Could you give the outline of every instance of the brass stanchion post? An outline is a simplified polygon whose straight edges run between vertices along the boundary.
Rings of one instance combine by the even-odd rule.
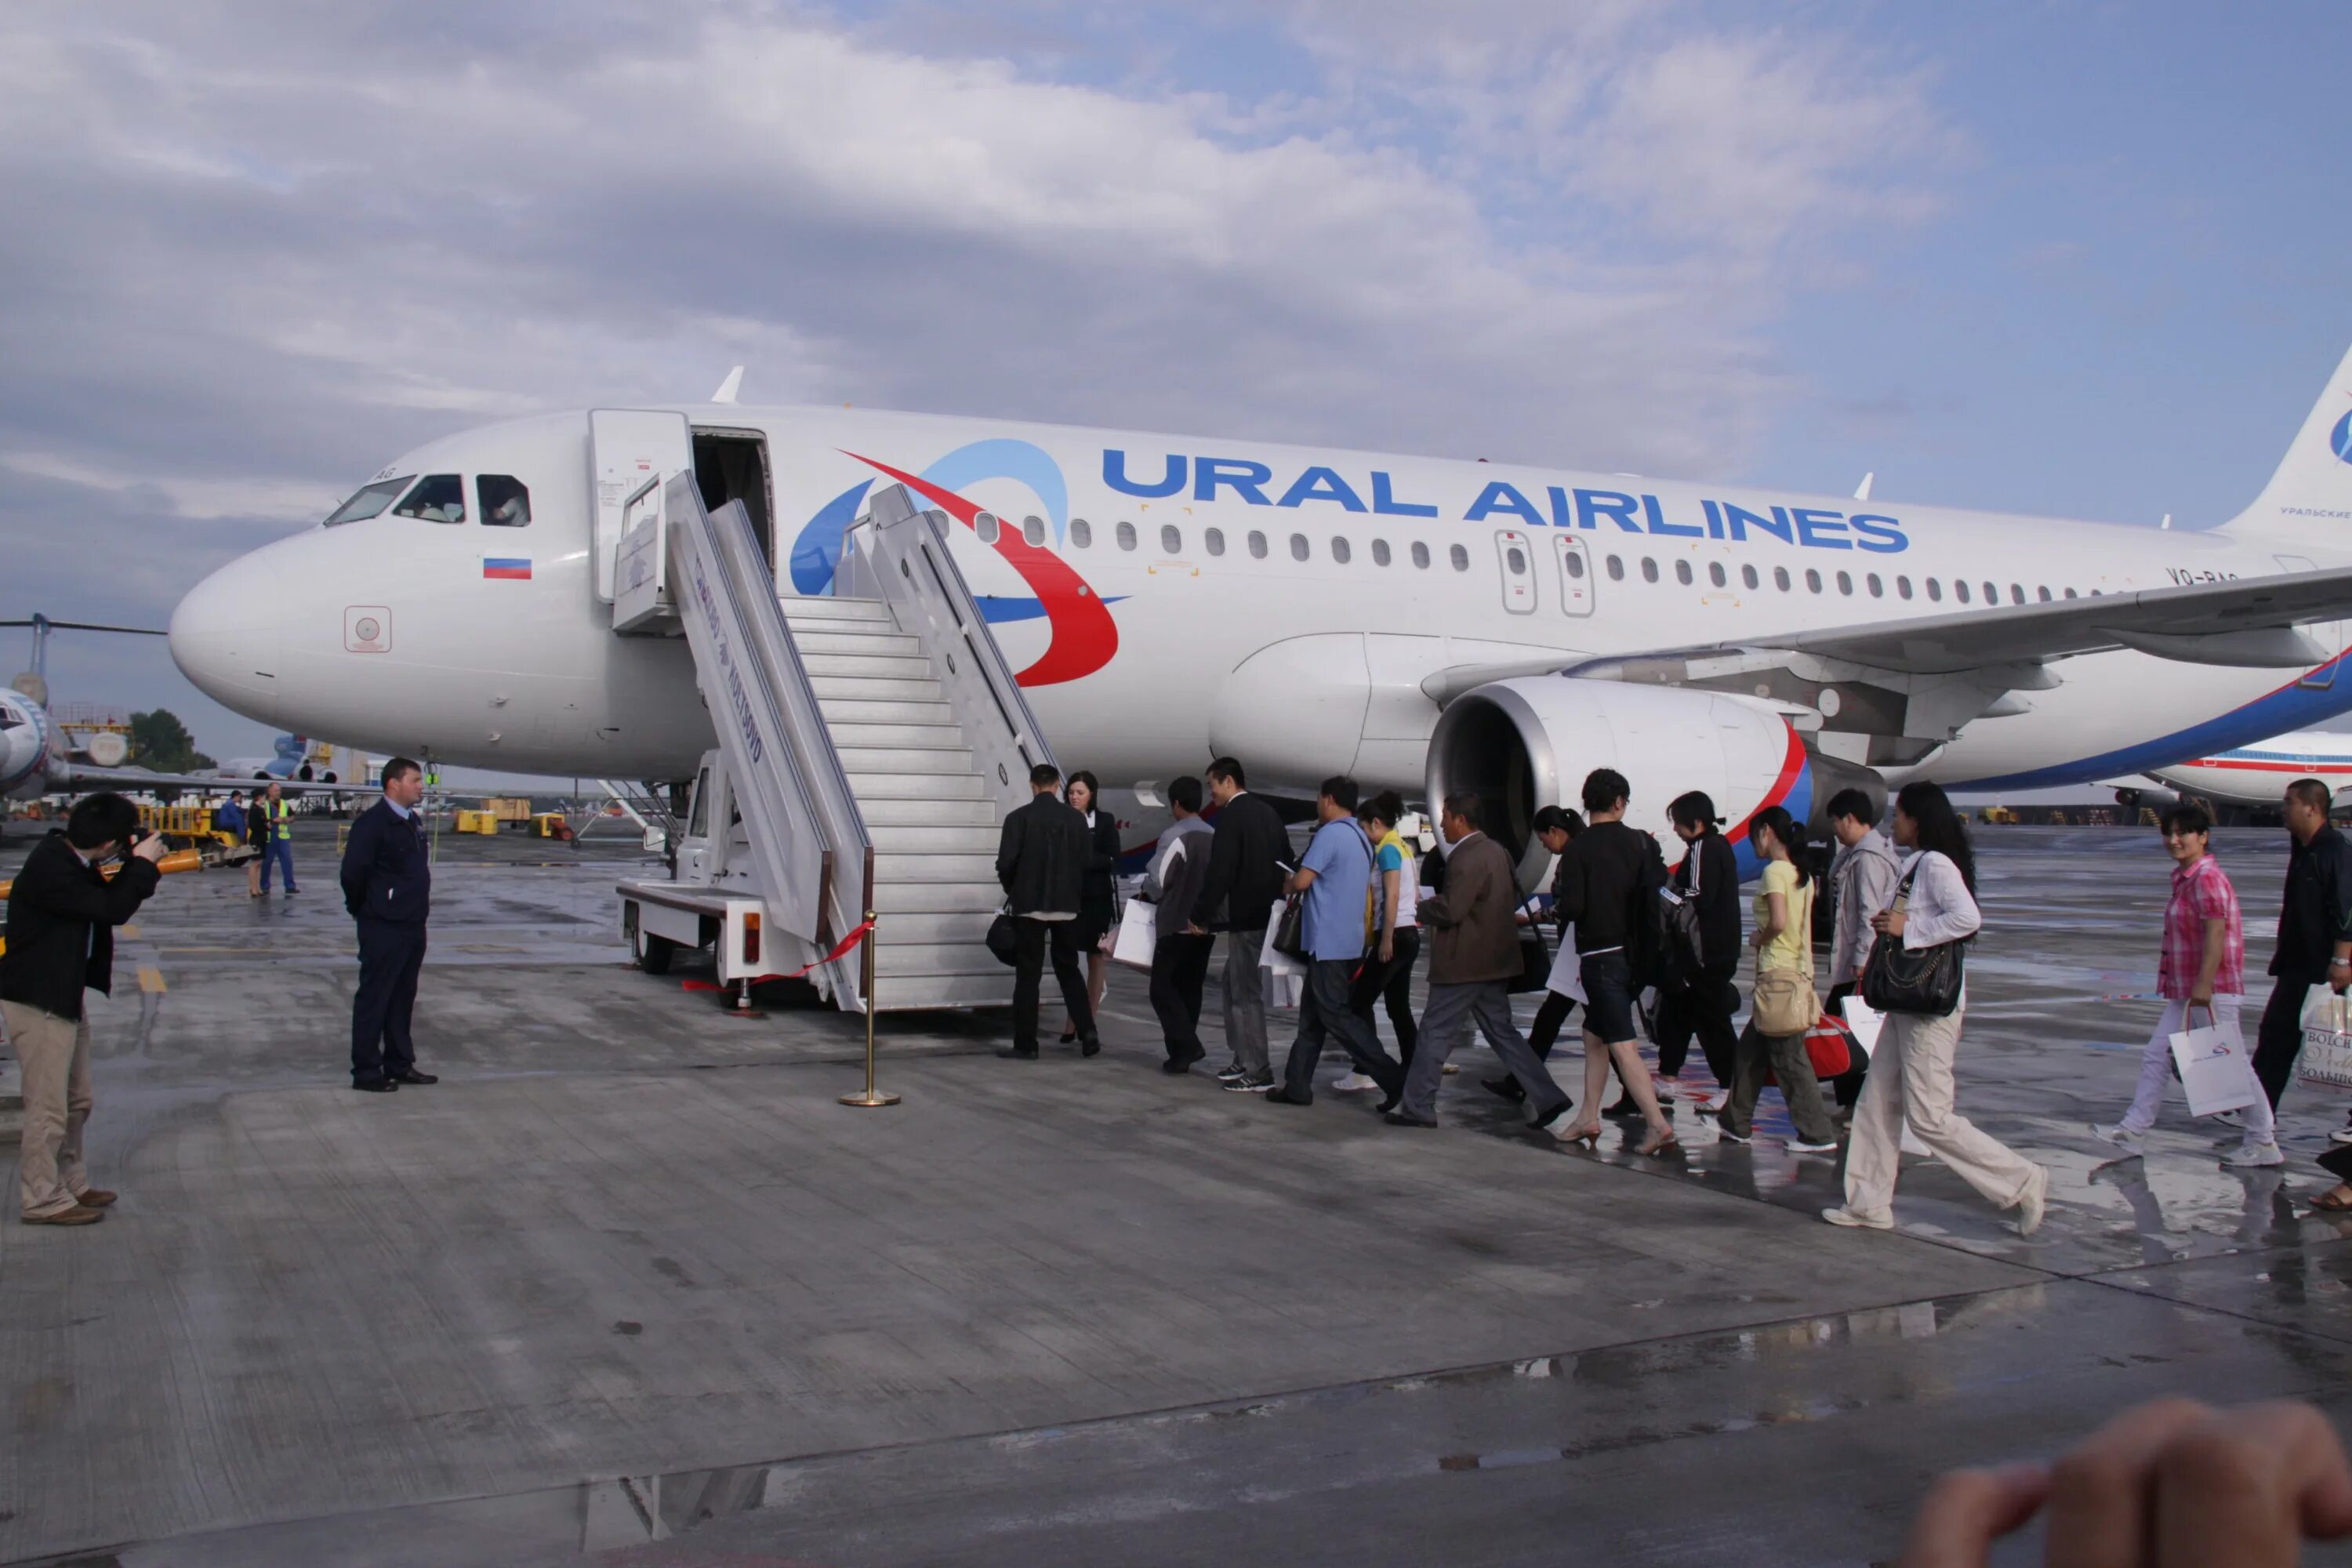
[[[877,1089],[875,1023],[878,922],[875,911],[866,910],[864,918],[867,928],[863,940],[862,986],[866,1016],[866,1081],[863,1092],[840,1096],[840,1104],[867,1108],[885,1107],[899,1103],[899,1097],[894,1093],[883,1093]]]

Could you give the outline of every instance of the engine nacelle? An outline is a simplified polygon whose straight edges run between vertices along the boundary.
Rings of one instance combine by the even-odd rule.
[[[1841,788],[1859,785],[1883,805],[1885,784],[1868,769],[1811,752],[1793,726],[1776,713],[1715,692],[1558,676],[1516,678],[1478,687],[1447,705],[1428,744],[1426,790],[1433,813],[1449,793],[1473,792],[1482,800],[1486,831],[1517,858],[1522,887],[1534,888],[1550,859],[1530,830],[1534,813],[1547,804],[1579,807],[1582,780],[1592,768],[1612,767],[1627,778],[1632,793],[1627,822],[1656,835],[1670,866],[1684,854],[1664,816],[1668,803],[1688,790],[1705,791],[1726,818],[1745,874],[1754,872],[1743,826],[1757,811],[1776,804],[1819,828],[1818,809]]]

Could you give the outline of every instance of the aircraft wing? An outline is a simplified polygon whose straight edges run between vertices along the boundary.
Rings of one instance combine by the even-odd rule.
[[[69,764],[50,773],[47,786],[51,793],[76,794],[109,789],[132,791],[161,788],[173,788],[215,793],[263,789],[275,781],[285,794],[375,795],[382,787],[373,784],[307,782],[293,780],[259,780],[234,776],[165,774],[133,767],[104,768],[80,764]]]
[[[1714,645],[1718,649],[1765,647],[1790,650],[1911,675],[1953,674],[1990,666],[2027,663],[2126,647],[2184,661],[2259,668],[2314,668],[2337,653],[2296,629],[2305,623],[2352,616],[2352,566],[2023,605],[1962,608],[1937,616],[1839,626]]]

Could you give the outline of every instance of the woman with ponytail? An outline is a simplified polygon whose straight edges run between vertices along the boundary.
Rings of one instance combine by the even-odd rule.
[[[1837,1148],[1835,1126],[1827,1111],[1805,1047],[1805,1036],[1822,1011],[1813,989],[1812,911],[1817,888],[1804,862],[1805,831],[1785,808],[1771,805],[1757,813],[1749,824],[1748,839],[1764,866],[1761,888],[1755,900],[1755,929],[1749,943],[1757,952],[1754,1007],[1749,1023],[1738,1039],[1728,1095],[1717,1114],[1718,1131],[1726,1141],[1742,1144],[1751,1141],[1753,1110],[1768,1068],[1777,1079],[1798,1135],[1787,1144],[1795,1152],[1833,1153]]]

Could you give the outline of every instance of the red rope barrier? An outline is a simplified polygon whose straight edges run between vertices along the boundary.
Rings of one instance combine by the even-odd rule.
[[[851,952],[873,931],[874,922],[868,920],[856,928],[830,952],[800,970],[784,973],[766,973],[752,978],[751,984],[756,984],[774,981],[802,977],[821,965],[838,961]],[[682,989],[696,991],[719,991],[725,988],[714,982],[692,979],[681,981]]]

